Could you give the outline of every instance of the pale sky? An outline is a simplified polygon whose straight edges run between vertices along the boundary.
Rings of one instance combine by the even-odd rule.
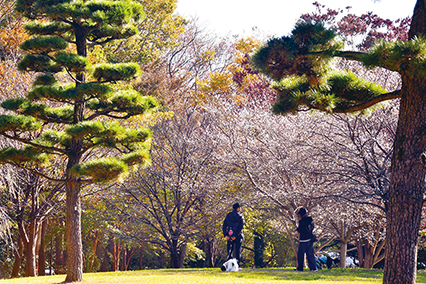
[[[254,26],[261,32],[268,35],[284,36],[290,33],[296,21],[301,14],[314,11],[315,7],[312,3],[318,0],[212,0],[178,0],[176,13],[188,19],[197,18],[199,23],[205,26],[207,30],[220,35],[250,35]],[[383,18],[392,20],[409,16],[412,16],[416,0],[383,0],[379,1],[369,0],[319,0],[317,1],[329,8],[337,9],[352,6],[351,12],[358,15],[366,12],[371,11]]]

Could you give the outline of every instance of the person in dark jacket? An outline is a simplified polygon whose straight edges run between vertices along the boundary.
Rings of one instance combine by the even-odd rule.
[[[313,234],[314,222],[311,216],[307,216],[307,211],[304,207],[300,207],[297,212],[297,217],[299,221],[299,224],[297,228],[297,232],[299,233],[299,245],[298,249],[297,258],[298,262],[297,271],[303,271],[305,257],[305,253],[308,261],[308,266],[311,271],[317,271],[315,257],[314,258],[313,239]]]
[[[222,228],[223,234],[227,241],[227,251],[228,253],[227,260],[234,258],[236,258],[240,266],[241,260],[241,247],[244,237],[243,233],[244,219],[243,215],[241,213],[241,207],[239,203],[235,203],[233,206],[233,211],[227,214],[224,220]]]

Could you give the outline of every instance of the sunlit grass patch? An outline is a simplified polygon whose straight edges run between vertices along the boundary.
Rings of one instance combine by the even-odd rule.
[[[207,268],[203,269],[166,269],[99,273],[90,273],[84,274],[82,284],[128,284],[133,283],[156,284],[199,284],[231,283],[241,284],[245,283],[258,284],[274,283],[297,284],[331,284],[338,283],[347,284],[351,283],[370,284],[382,283],[383,271],[379,270],[351,269],[343,269],[337,268],[329,270],[326,269],[315,272],[306,271],[302,272],[296,272],[289,268],[246,269],[239,272],[224,273],[218,268]],[[58,284],[64,281],[66,275],[56,275],[31,278],[24,278],[0,280],[0,284]],[[417,283],[426,283],[426,273],[423,272],[418,274],[418,278]]]

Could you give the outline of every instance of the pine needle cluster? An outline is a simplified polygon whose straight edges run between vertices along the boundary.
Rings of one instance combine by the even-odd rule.
[[[130,1],[86,0],[75,1],[65,0],[18,0],[15,8],[30,20],[24,28],[32,36],[20,46],[26,53],[18,65],[19,70],[26,72],[39,72],[34,84],[25,98],[19,97],[7,100],[1,103],[2,108],[17,114],[0,116],[0,134],[23,143],[20,149],[8,148],[0,150],[0,162],[9,162],[32,170],[37,161],[45,161],[46,157],[54,160],[55,156],[82,157],[73,165],[71,173],[88,182],[99,182],[123,177],[133,165],[149,163],[149,148],[150,132],[144,129],[129,129],[117,122],[111,121],[127,119],[133,116],[146,114],[158,105],[153,97],[146,97],[134,90],[127,83],[140,75],[140,67],[137,63],[91,65],[86,55],[88,46],[126,38],[137,32],[137,27],[144,18],[143,7],[137,2]],[[84,153],[95,149],[109,149],[103,154],[106,158],[83,161]],[[67,75],[71,78],[66,82],[62,82],[58,79]]]
[[[401,73],[407,72],[412,75],[419,74],[424,75],[425,69],[426,40],[420,37],[408,41],[380,42],[368,53],[342,51],[342,43],[335,42],[336,33],[330,29],[326,29],[321,22],[303,21],[297,24],[291,35],[280,38],[271,39],[253,55],[251,59],[256,68],[275,81],[274,87],[278,93],[277,99],[273,109],[276,113],[294,113],[302,109],[316,109],[327,112],[347,112],[360,109],[363,104],[370,107],[372,101],[377,102],[391,98],[395,98],[398,94],[387,94],[386,90],[377,84],[369,82],[357,77],[354,73],[333,71],[330,65],[331,60],[336,57],[344,58],[361,62],[368,68],[381,67]]]

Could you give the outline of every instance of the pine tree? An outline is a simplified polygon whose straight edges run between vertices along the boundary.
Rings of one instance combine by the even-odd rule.
[[[425,2],[418,0],[415,9],[409,35],[410,39],[406,41],[384,42],[377,44],[369,53],[342,51],[342,47],[335,39],[336,35],[333,30],[326,29],[321,22],[299,22],[290,36],[272,39],[252,57],[253,62],[261,72],[274,79],[278,95],[274,108],[275,113],[296,113],[297,111],[313,109],[331,113],[347,113],[363,110],[371,106],[389,99],[401,98],[398,126],[395,139],[390,178],[389,199],[387,204],[386,249],[384,283],[407,283],[414,284],[416,280],[416,260],[418,235],[424,199],[426,168],[426,50],[426,11]],[[387,92],[376,84],[362,80],[350,72],[333,72],[327,62],[335,57],[359,61],[369,68],[380,67],[400,73],[402,80],[402,89],[392,92]]]
[[[100,45],[115,40],[127,38],[137,33],[137,26],[144,18],[143,8],[139,3],[128,0],[119,1],[97,0],[90,1],[82,0],[18,0],[15,9],[30,21],[24,27],[32,37],[20,46],[27,53],[17,66],[20,70],[26,72],[39,72],[34,84],[25,98],[19,97],[4,101],[1,106],[12,114],[0,115],[0,134],[5,137],[22,143],[22,147],[0,149],[0,161],[21,167],[50,180],[64,183],[66,191],[66,236],[68,256],[66,281],[81,281],[83,268],[81,229],[81,209],[80,194],[82,185],[113,180],[122,177],[134,166],[149,162],[148,145],[150,133],[144,129],[134,129],[124,126],[118,122],[143,114],[155,108],[157,104],[153,98],[143,96],[134,90],[126,82],[137,77],[140,71],[139,65],[133,63],[121,64],[103,64],[91,67],[87,56],[88,45]],[[42,170],[41,165],[48,166],[53,159],[60,159],[64,161],[63,168],[52,171]],[[51,173],[60,171],[55,176]]]

